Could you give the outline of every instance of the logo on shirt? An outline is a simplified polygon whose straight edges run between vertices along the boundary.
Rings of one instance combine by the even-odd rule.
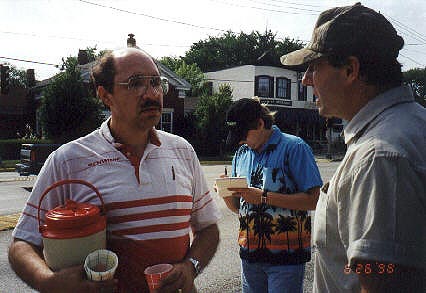
[[[120,158],[118,157],[116,158],[108,158],[93,162],[89,163],[88,165],[89,167],[93,167],[98,165],[102,165],[108,163],[116,161],[119,161]]]

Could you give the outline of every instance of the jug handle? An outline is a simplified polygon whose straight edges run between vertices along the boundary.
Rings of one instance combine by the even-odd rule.
[[[49,192],[53,189],[57,187],[65,184],[69,184],[73,183],[85,185],[92,189],[100,199],[102,206],[101,210],[101,214],[105,213],[105,205],[103,199],[98,190],[95,186],[88,182],[83,180],[77,179],[64,179],[66,180],[61,180],[56,182],[45,190],[41,196],[39,201],[38,208],[38,214],[37,218],[39,227],[39,231],[41,232],[41,226],[40,213],[41,205],[42,201],[47,194]]]

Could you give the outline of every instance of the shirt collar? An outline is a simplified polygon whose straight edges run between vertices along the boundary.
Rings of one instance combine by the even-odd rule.
[[[397,104],[414,101],[413,95],[410,86],[400,86],[391,89],[385,92],[380,94],[368,102],[350,121],[345,127],[344,132],[345,144],[350,144],[354,138],[361,134],[361,133],[370,122],[374,120],[377,116],[385,110]]]
[[[281,138],[281,132],[279,128],[275,125],[272,126],[272,131],[271,135],[268,140],[262,147],[259,153],[269,151],[271,151],[275,149]]]
[[[121,143],[116,142],[114,138],[111,133],[109,126],[109,122],[111,118],[110,116],[108,119],[101,124],[100,131],[102,135],[108,142],[116,147],[120,147]],[[157,130],[154,127],[150,130],[149,135],[149,143],[147,144],[152,144],[158,147],[162,146],[161,145],[161,142],[158,136]]]

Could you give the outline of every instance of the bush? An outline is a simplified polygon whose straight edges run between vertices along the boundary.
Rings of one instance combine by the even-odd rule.
[[[19,160],[20,156],[20,153],[21,145],[27,143],[52,143],[52,141],[50,140],[32,139],[9,139],[7,140],[0,140],[0,156],[2,160]]]

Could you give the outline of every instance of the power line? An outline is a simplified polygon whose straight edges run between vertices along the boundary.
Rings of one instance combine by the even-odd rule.
[[[75,40],[97,42],[102,42],[113,43],[113,41],[107,40],[102,40],[86,39],[78,38],[63,36],[51,35],[43,36],[38,34],[32,33],[10,32],[12,31],[0,31],[0,33],[16,35],[28,36],[42,38],[64,39]],[[149,46],[155,46],[176,47],[190,47],[190,45],[176,45],[160,44],[144,43],[140,43],[140,45]]]
[[[248,1],[260,4],[262,4],[275,7],[282,8],[287,8],[297,10],[303,11],[316,12],[321,12],[321,11],[309,9],[302,8],[290,6],[290,7],[280,5],[270,4],[266,2],[254,0],[246,0]]]
[[[126,10],[110,6],[108,6],[84,0],[77,0],[79,1],[88,4],[101,7],[110,9],[125,13],[142,16],[158,20],[167,22],[171,22],[183,25],[199,28],[213,30],[225,32],[227,32],[227,30],[211,27],[196,25],[180,21],[172,20],[158,17],[142,13],[133,12]]]
[[[285,1],[277,0],[268,0],[271,2],[278,2],[280,3],[289,4],[303,6],[314,7],[319,8],[326,7],[322,5],[317,5],[302,3],[289,2]]]
[[[4,57],[0,56],[0,59],[2,59],[18,61],[30,63],[40,64],[44,65],[48,65],[53,66],[59,68],[59,65],[57,64],[48,63],[44,62],[34,61],[21,59],[8,57]]]
[[[403,23],[393,18],[388,15],[386,16],[395,22],[400,25],[400,27],[404,28],[408,31],[412,33],[413,35],[417,35],[421,40],[425,42],[426,41],[426,37],[424,35],[409,27]]]
[[[260,10],[265,11],[281,13],[299,15],[317,15],[317,13],[310,13],[292,12],[288,11],[271,9],[263,8],[252,6],[243,5],[226,2],[214,0],[208,0],[210,1],[223,4],[226,5],[237,7],[247,8]],[[321,12],[319,11],[314,11],[317,12]],[[305,10],[307,9],[303,9],[301,10]],[[310,10],[313,11],[315,10]]]
[[[399,55],[407,59],[408,59],[418,65],[423,66],[421,67],[425,66],[425,65],[418,62],[412,58],[404,55],[400,53],[399,54]]]
[[[402,48],[402,50],[405,50],[410,52],[414,52],[418,54],[420,54],[426,56],[426,52],[424,51],[417,50],[410,48]]]

